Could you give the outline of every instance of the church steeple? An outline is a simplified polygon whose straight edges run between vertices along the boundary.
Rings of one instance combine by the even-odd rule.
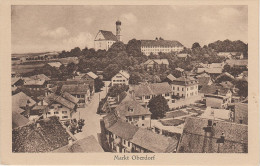
[[[116,36],[118,41],[121,41],[121,22],[122,21],[118,20],[116,22]]]

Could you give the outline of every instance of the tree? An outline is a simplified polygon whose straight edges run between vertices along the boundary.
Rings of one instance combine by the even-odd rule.
[[[197,42],[195,42],[194,44],[193,42],[192,49],[201,48],[200,44]]]
[[[128,91],[129,87],[130,86],[123,84],[124,85],[120,85],[116,84],[117,85],[112,85],[114,86],[110,87],[107,95],[111,97],[116,97],[120,94],[125,91]]]
[[[240,89],[238,91],[238,95],[240,96],[247,97],[248,95],[248,82],[244,80],[239,80],[238,82],[237,80],[236,87],[236,88]]]
[[[129,84],[132,84],[137,85],[140,81],[141,83],[142,79],[139,73],[137,72],[135,72],[131,74],[129,80]]]
[[[103,86],[104,88],[104,82],[99,78],[97,78],[94,80],[95,92],[99,92],[100,91]]]
[[[142,52],[141,54],[141,42],[140,40],[132,39],[133,40],[129,40],[128,44],[126,46],[126,51],[130,57],[131,56],[136,57],[141,56]]]
[[[169,108],[167,100],[163,97],[163,96],[159,95],[155,97],[150,100],[148,104],[148,107],[151,113],[152,113],[151,118],[154,119],[162,118],[164,117],[166,112],[169,111]]]
[[[120,41],[119,42],[115,42],[109,49],[108,51],[109,53],[113,53],[117,55],[119,53],[123,51],[126,51],[126,48],[124,43]]]

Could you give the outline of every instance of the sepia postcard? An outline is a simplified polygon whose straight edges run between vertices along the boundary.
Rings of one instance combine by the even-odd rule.
[[[257,0],[223,1],[201,1],[197,0],[171,1],[65,1],[59,0],[47,1],[19,0],[7,1],[3,0],[0,5],[1,77],[0,82],[1,100],[1,163],[5,165],[15,164],[20,165],[139,165],[259,165],[259,91],[258,54],[259,44],[258,19],[259,9]]]

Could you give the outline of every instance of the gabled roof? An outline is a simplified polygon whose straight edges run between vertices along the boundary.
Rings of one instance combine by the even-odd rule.
[[[28,78],[30,78],[36,80],[46,80],[47,81],[52,80],[50,78],[43,74],[37,74],[39,75],[35,75]]]
[[[176,68],[174,69],[181,72],[182,72],[185,70],[183,69],[178,67]]]
[[[166,77],[171,81],[172,81],[176,79],[176,77],[175,77],[171,74],[170,74]]]
[[[20,92],[12,96],[12,106],[13,108],[22,107],[26,107],[27,103],[29,105],[27,106],[32,106],[36,103],[32,98],[28,96],[24,93],[22,92]]]
[[[200,74],[196,76],[197,78],[202,77],[209,77],[211,76],[206,73],[201,73],[203,74]]]
[[[108,40],[117,41],[117,37],[110,31],[107,31],[101,30],[98,32],[102,33],[103,37],[104,35],[105,40]]]
[[[45,79],[39,79],[25,78],[24,81],[24,85],[30,86],[35,85],[43,85],[47,82],[46,81]]]
[[[231,66],[248,66],[248,59],[239,60],[233,59],[228,59],[230,60],[226,60],[226,63]]]
[[[144,115],[150,115],[151,113],[150,111],[139,104],[139,102],[138,102],[133,99],[128,95],[115,109],[116,112],[119,117],[124,119],[124,118],[129,116]],[[133,111],[131,112],[129,111],[130,107]]]
[[[106,116],[103,117],[104,123],[106,128],[108,128],[116,123],[118,119],[118,117],[116,116],[114,111],[109,112]]]
[[[90,76],[90,77],[94,79],[98,78],[98,77],[95,73],[91,72],[89,72],[86,74]]]
[[[80,84],[78,85],[73,84],[69,85],[63,85],[61,89],[62,92],[67,92],[71,94],[86,94],[89,90],[89,85],[87,84]]]
[[[239,124],[228,122],[223,121],[211,120],[212,124],[211,132],[205,136],[205,132],[203,128],[208,127],[209,119],[190,117],[186,119],[181,140],[178,147],[178,152],[195,153],[201,153],[205,152],[210,153],[218,153],[216,152],[225,153],[237,153],[242,152],[246,153],[248,144],[248,126],[246,125]],[[216,142],[222,136],[224,136],[224,142],[220,145]]]
[[[39,120],[34,123],[30,123],[27,125],[22,127],[16,128],[12,130],[12,152],[30,152],[28,153],[37,152],[49,152],[59,148],[68,144],[68,140],[71,139],[71,136],[58,120],[58,117],[53,116],[42,120]]]
[[[168,93],[172,92],[172,89],[170,85],[166,82],[161,82],[163,83],[157,83],[147,84],[149,83],[137,85],[133,85],[130,87],[130,91],[134,91],[135,95],[135,96],[139,97],[141,96],[156,95]]]
[[[172,153],[176,150],[178,142],[178,140],[161,135],[148,130],[147,129],[139,128],[137,132],[135,134],[131,142],[137,145],[155,153]]]
[[[60,103],[61,104],[70,109],[74,109],[76,105],[76,103],[73,103],[78,100],[76,98],[75,100],[73,96],[68,97],[68,95],[64,96],[60,96],[54,93],[52,93],[50,94],[44,98],[44,101],[49,105],[50,105],[54,102]],[[73,99],[71,98],[73,97]],[[71,100],[73,101],[70,101]]]
[[[216,94],[217,96],[217,92],[218,90],[219,94],[225,96],[229,91],[230,93],[230,89],[229,88],[225,88],[219,85],[214,84],[212,85],[206,85],[202,86],[202,87],[199,92],[201,93],[208,94]]]
[[[219,84],[224,88],[230,89],[234,87],[234,85],[229,81],[224,81]]]
[[[138,129],[138,127],[124,121],[120,119],[118,119],[116,123],[115,123],[111,126],[108,128],[107,129],[107,130],[120,137],[126,140],[131,140],[137,131]]]
[[[183,47],[183,46],[179,41],[169,40],[141,40],[141,44],[142,48],[144,46],[149,47],[153,46],[156,47],[160,46],[161,47]]]
[[[184,76],[180,77],[172,81],[171,84],[176,85],[194,85],[198,84],[198,83],[197,79],[193,78],[194,77],[189,77]]]
[[[29,120],[25,117],[19,113],[17,112],[12,111],[12,127],[13,129],[18,127],[26,125],[28,122],[29,124]]]
[[[232,79],[234,79],[234,75],[233,77],[230,73],[227,72],[225,72],[216,77],[216,79],[219,79],[221,77],[226,76]]]
[[[72,143],[72,145],[67,145],[57,149],[51,152],[56,153],[91,153],[100,152],[104,152],[104,151],[98,142],[92,134],[91,136],[85,137],[87,138],[80,139]]]

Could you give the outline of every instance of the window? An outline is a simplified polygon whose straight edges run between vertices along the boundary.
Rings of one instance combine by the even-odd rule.
[[[142,120],[146,119],[144,118],[146,117],[142,116]]]
[[[141,125],[144,126],[144,124]]]
[[[63,119],[67,119],[69,117],[67,116],[62,116]]]
[[[125,143],[123,144],[126,144],[126,140],[122,141]]]
[[[179,92],[179,87],[177,89]]]
[[[165,96],[169,96],[169,93],[166,93]]]
[[[188,87],[187,90],[188,92]]]
[[[175,90],[175,87],[173,85],[173,90]]]
[[[129,121],[132,121],[132,117],[129,117]]]
[[[240,124],[244,123],[243,122],[243,120],[239,120]]]
[[[67,114],[67,111],[62,111],[62,114]]]
[[[150,96],[145,96],[145,99],[150,99]]]
[[[62,105],[58,105],[58,108],[62,108]]]
[[[86,95],[81,95],[81,98],[84,98],[85,96]]]
[[[53,113],[55,114],[59,114],[59,112],[57,111],[55,112]]]
[[[182,88],[182,91],[184,91],[184,88]]]
[[[130,142],[128,142],[128,147],[130,147]]]
[[[48,112],[48,114],[51,114],[51,112]]]

